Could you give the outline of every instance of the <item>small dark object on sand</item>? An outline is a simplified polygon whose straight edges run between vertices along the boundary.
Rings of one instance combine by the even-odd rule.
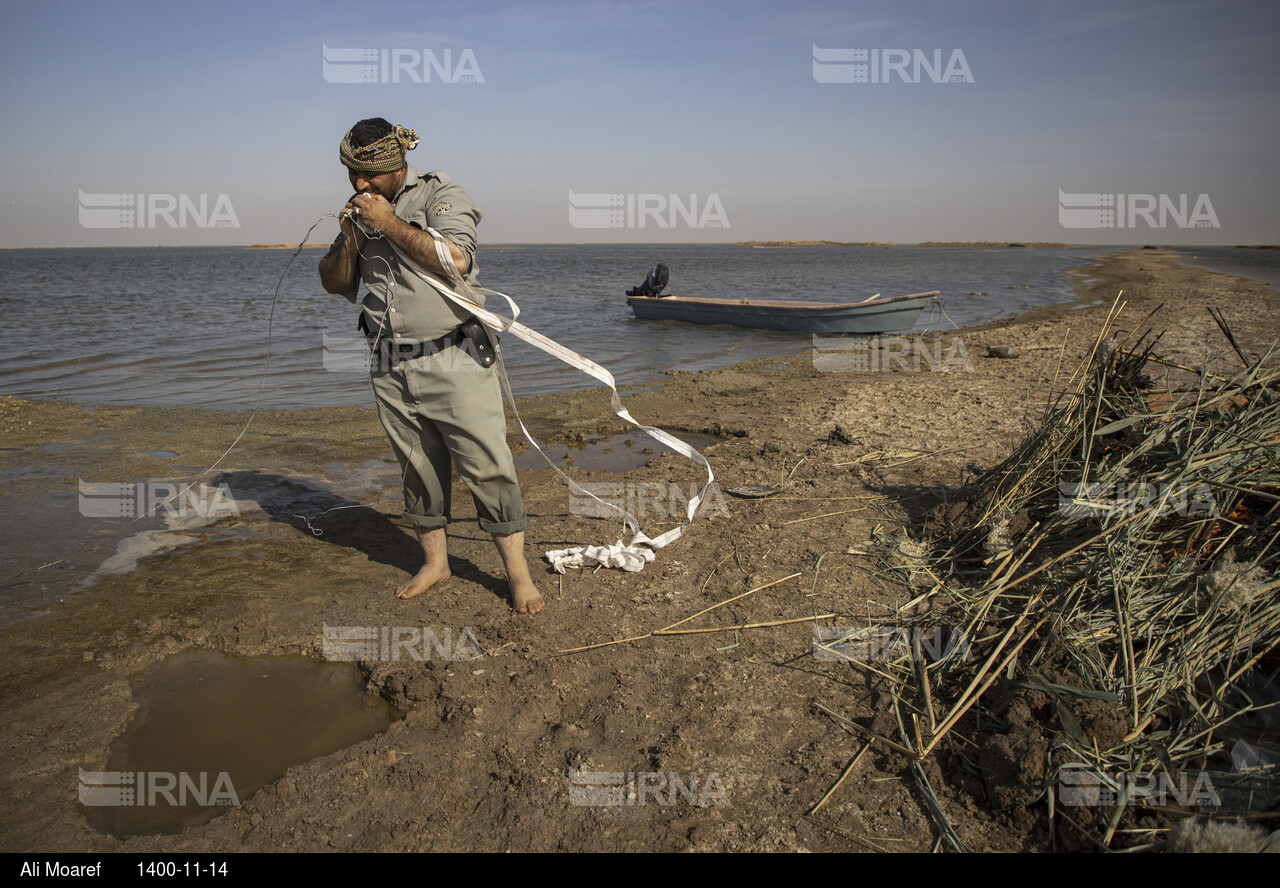
[[[837,424],[828,439],[844,444],[851,444],[860,436],[852,434],[840,424]]]
[[[754,484],[726,490],[730,495],[745,498],[760,498],[774,495],[780,492],[780,488],[772,487],[767,485]]]

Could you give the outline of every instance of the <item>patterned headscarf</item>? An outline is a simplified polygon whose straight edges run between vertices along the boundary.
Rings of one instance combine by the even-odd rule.
[[[360,172],[378,173],[393,172],[405,165],[405,153],[418,145],[419,139],[416,131],[396,124],[390,134],[368,145],[361,147],[353,147],[351,143],[351,131],[347,132],[340,145],[340,160],[347,167]]]

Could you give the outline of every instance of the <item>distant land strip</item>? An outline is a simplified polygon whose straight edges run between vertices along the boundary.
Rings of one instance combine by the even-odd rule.
[[[256,250],[279,249],[297,249],[299,244],[291,242],[276,244],[259,243],[250,245],[247,249]],[[327,248],[331,244],[325,243],[308,242],[301,245],[304,248]]]
[[[929,241],[904,246],[933,247],[987,247],[1010,248],[1070,248],[1072,244],[1049,242],[1037,242],[951,241],[947,242]],[[785,241],[740,241],[737,245],[761,248],[808,246],[872,246],[891,247],[900,246],[895,242],[841,242],[826,240],[787,240]]]
[[[788,240],[784,241],[740,241],[738,245],[754,247],[781,247],[804,246],[894,246],[894,242],[840,242],[825,240]]]
[[[997,242],[990,241],[970,242],[940,242],[931,241],[919,243],[915,246],[940,247],[954,247],[961,246],[1013,248],[1071,248],[1074,244],[1054,242],[1007,242],[1003,241]]]

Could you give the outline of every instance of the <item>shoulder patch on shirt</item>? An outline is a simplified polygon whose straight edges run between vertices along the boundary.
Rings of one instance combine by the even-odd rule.
[[[438,216],[449,212],[452,208],[451,204],[447,201],[441,201],[431,208],[432,215]]]

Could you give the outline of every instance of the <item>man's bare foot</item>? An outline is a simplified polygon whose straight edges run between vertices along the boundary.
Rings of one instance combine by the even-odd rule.
[[[425,592],[433,586],[449,579],[451,575],[448,566],[446,530],[442,527],[429,529],[418,528],[416,532],[424,555],[424,566],[408,582],[398,585],[395,590],[396,597],[400,599],[410,599]]]
[[[530,578],[525,577],[523,583],[514,579],[509,579],[509,585],[511,593],[513,608],[519,613],[532,615],[541,611],[545,606],[545,601]]]
[[[397,586],[395,590],[396,597],[400,599],[409,599],[417,596],[425,592],[432,587],[449,579],[451,574],[447,566],[442,567],[428,564],[421,568],[416,575],[407,582]]]
[[[532,580],[523,552],[524,532],[519,532],[509,535],[493,535],[506,571],[514,610],[519,613],[532,615],[541,611],[545,606],[545,602]]]

